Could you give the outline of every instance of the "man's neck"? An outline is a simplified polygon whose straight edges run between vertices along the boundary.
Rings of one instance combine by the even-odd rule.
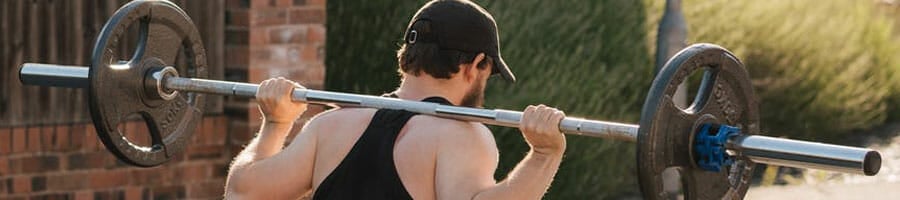
[[[457,92],[461,89],[451,80],[440,80],[427,77],[415,77],[409,76],[402,80],[399,88],[394,92],[400,99],[418,101],[430,97],[441,97],[445,98],[453,104],[455,105],[459,105],[464,94],[463,92]]]

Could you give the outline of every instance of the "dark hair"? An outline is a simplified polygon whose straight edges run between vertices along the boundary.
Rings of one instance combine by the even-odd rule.
[[[404,38],[404,43],[398,51],[397,55],[400,71],[406,73],[418,76],[423,72],[430,75],[435,78],[444,79],[449,79],[451,74],[459,72],[459,65],[472,63],[477,55],[483,52],[466,52],[450,49],[442,49],[437,43],[429,42],[419,42],[407,43]],[[420,21],[412,25],[418,30],[430,31],[430,23],[426,21]],[[493,59],[486,55],[485,58],[477,66],[478,69],[485,69],[488,63],[493,63]]]

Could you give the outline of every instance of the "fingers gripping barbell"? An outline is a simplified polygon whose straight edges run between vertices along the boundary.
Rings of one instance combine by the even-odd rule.
[[[723,48],[709,44],[697,44],[682,50],[670,60],[655,79],[644,105],[639,126],[635,125],[567,117],[561,121],[560,130],[565,133],[636,142],[639,182],[646,198],[657,199],[667,196],[661,187],[663,170],[674,167],[681,173],[686,198],[694,199],[742,198],[747,189],[754,163],[829,170],[850,173],[873,175],[879,171],[881,158],[878,152],[867,149],[760,136],[757,104],[747,72],[737,58]],[[211,94],[253,97],[259,86],[255,84],[206,80],[207,69],[205,52],[197,30],[184,11],[168,1],[133,1],[118,10],[106,24],[96,42],[90,67],[82,67],[27,63],[20,66],[21,83],[31,85],[88,88],[91,114],[100,138],[109,151],[126,163],[144,167],[160,165],[181,151],[203,114],[203,94]],[[292,100],[333,106],[399,109],[436,116],[510,127],[518,127],[522,113],[517,111],[470,108],[363,95],[303,89],[294,89]],[[151,136],[151,146],[142,146],[131,143],[115,128],[126,116],[139,113],[145,120]],[[687,109],[675,107],[671,99],[679,84],[695,71],[703,71],[704,75],[695,102]],[[132,57],[123,62],[114,51],[127,28],[133,24],[140,27],[138,44]],[[178,49],[185,53],[187,62],[182,66],[173,66]]]

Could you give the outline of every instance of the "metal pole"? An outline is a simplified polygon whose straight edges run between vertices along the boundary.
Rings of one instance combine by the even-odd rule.
[[[881,159],[878,152],[868,149],[753,135],[739,135],[729,140],[725,148],[737,152],[736,156],[745,156],[755,162],[786,166],[827,170],[869,175],[874,175],[880,167]],[[518,127],[523,112],[506,110],[493,110],[443,105],[435,103],[404,100],[392,98],[304,89],[293,90],[292,100],[333,106],[396,109],[454,119],[479,122],[487,124],[510,127]],[[637,137],[639,127],[636,125],[568,117],[561,121],[560,130],[564,133],[635,142]],[[23,65],[20,71],[21,82],[30,85],[52,86],[65,82],[88,83],[88,67],[77,67],[29,63]],[[192,92],[223,95],[254,97],[260,85],[245,83],[177,77],[164,77],[165,88],[182,92]]]

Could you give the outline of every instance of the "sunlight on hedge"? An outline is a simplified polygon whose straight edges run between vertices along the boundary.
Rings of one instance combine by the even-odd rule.
[[[742,1],[715,0],[711,1],[689,0],[682,5],[689,25],[689,42],[706,42],[719,44],[734,52],[748,68],[761,103],[762,127],[765,133],[799,138],[835,141],[855,131],[883,124],[890,110],[898,111],[898,76],[900,69],[900,43],[893,36],[893,20],[875,12],[872,1],[828,1],[806,0],[782,1],[776,0]],[[661,10],[663,1],[645,1],[656,11]],[[654,12],[651,20],[657,20],[662,13]]]

